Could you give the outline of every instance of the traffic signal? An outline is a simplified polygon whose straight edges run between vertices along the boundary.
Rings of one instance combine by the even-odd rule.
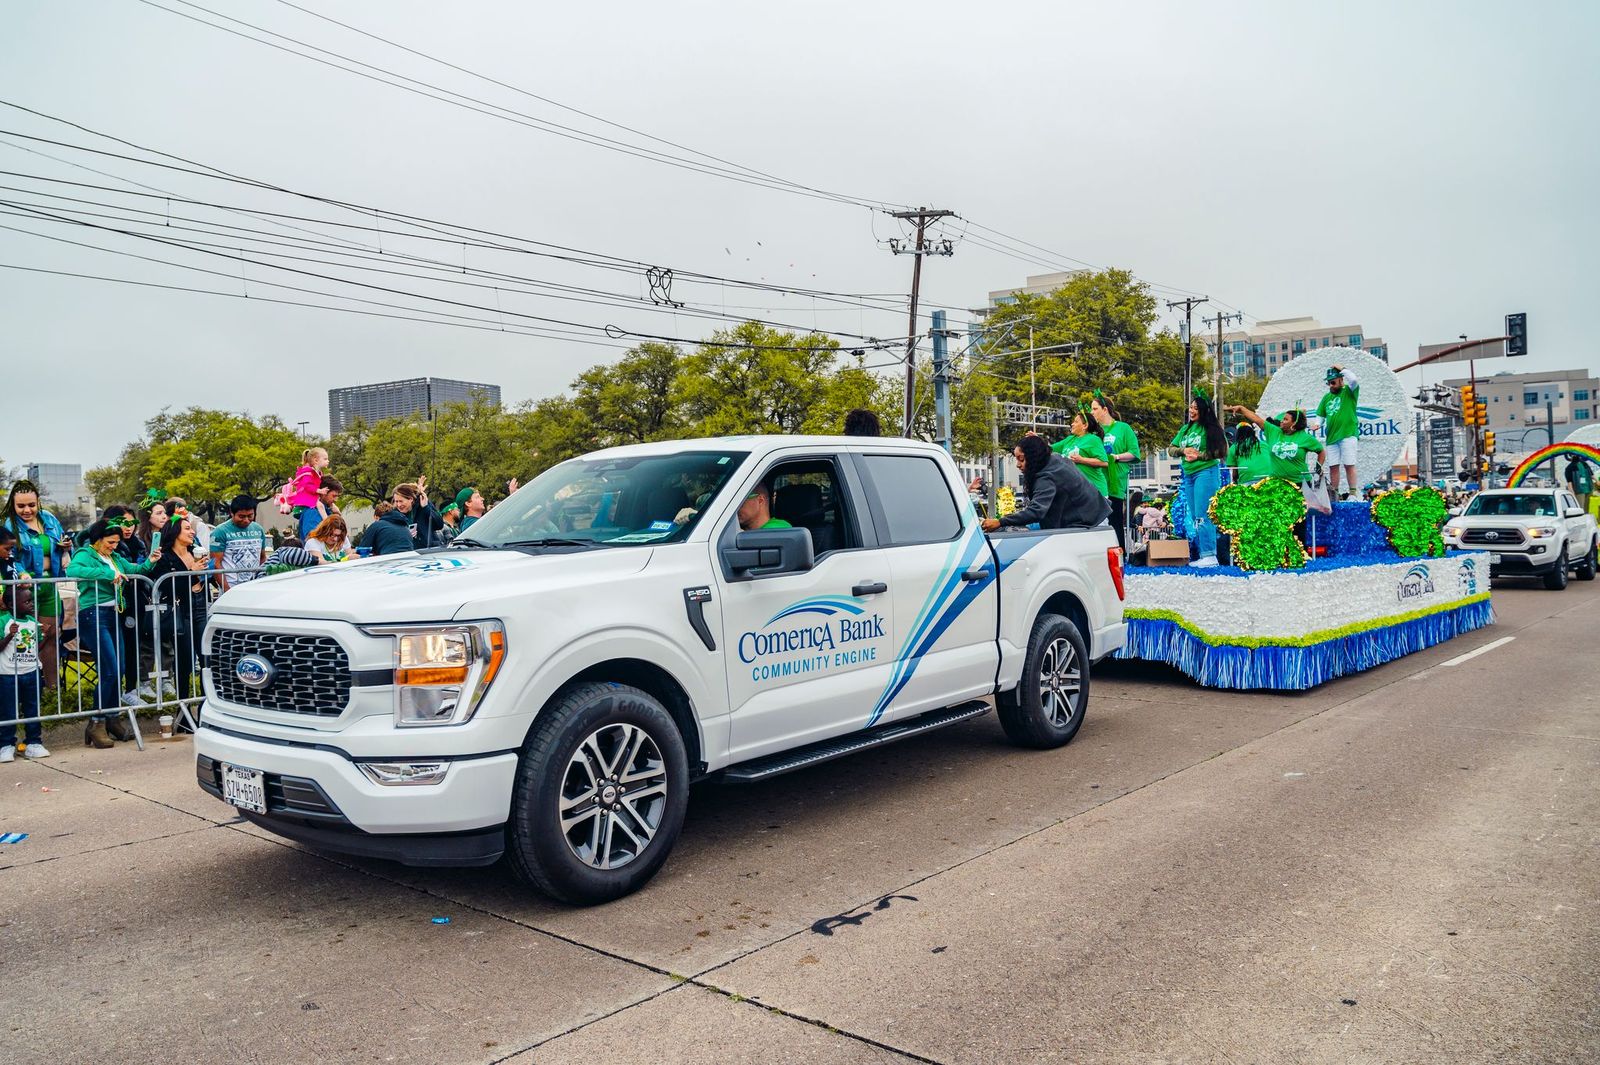
[[[1489,458],[1485,457],[1479,459],[1480,473],[1487,473],[1490,468]]]
[[[1483,453],[1486,455],[1493,455],[1496,451],[1495,433],[1491,431],[1486,431],[1483,435]]]
[[[1474,390],[1471,385],[1465,385],[1460,390],[1460,407],[1463,420],[1466,425],[1476,425],[1476,406]]]
[[[1514,313],[1506,316],[1506,356],[1520,356],[1527,354],[1526,313]]]
[[[1488,425],[1487,405],[1485,401],[1477,400],[1474,405],[1475,413],[1475,424],[1482,426]]]

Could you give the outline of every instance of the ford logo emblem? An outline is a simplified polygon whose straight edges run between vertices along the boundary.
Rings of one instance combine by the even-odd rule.
[[[277,671],[272,663],[260,655],[249,654],[240,658],[234,669],[237,680],[246,687],[259,690],[265,688],[272,683]]]
[[[1500,534],[1494,531],[1485,532],[1485,540],[1497,540],[1500,538]]]

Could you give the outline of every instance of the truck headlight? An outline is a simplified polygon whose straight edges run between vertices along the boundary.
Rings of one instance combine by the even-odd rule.
[[[1463,527],[1455,526],[1446,526],[1443,531],[1445,535],[1454,538],[1458,538],[1462,535]]]
[[[1528,530],[1530,538],[1535,539],[1540,539],[1552,537],[1556,534],[1557,530],[1555,526],[1535,526]]]
[[[455,725],[469,721],[498,672],[505,655],[505,630],[498,620],[436,627],[400,627],[378,626],[365,629],[369,634],[392,636],[395,640],[394,665],[394,716],[396,727]]]

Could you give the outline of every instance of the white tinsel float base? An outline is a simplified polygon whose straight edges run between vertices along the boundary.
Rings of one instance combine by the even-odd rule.
[[[1238,689],[1304,690],[1345,674],[1362,671],[1444,641],[1492,622],[1487,569],[1468,552],[1441,558],[1312,564],[1307,570],[1251,573],[1181,570],[1167,571],[1129,570],[1125,608],[1129,637],[1118,657],[1167,662],[1205,686]]]

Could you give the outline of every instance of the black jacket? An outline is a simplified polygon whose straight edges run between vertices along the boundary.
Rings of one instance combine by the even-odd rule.
[[[1069,527],[1093,527],[1107,520],[1110,510],[1108,502],[1076,467],[1059,455],[1053,454],[1034,480],[1026,505],[999,520],[1003,526],[1025,526],[1037,522],[1043,530]]]
[[[364,537],[365,545],[370,546],[372,555],[377,556],[407,552],[414,549],[407,515],[397,509],[390,511],[373,523]]]

